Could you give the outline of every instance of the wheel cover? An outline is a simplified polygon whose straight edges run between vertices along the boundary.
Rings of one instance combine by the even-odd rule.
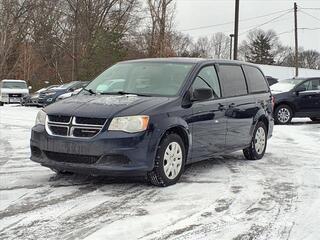
[[[287,123],[289,120],[291,116],[291,115],[290,111],[286,108],[282,108],[280,109],[279,110],[277,116],[278,120],[282,123]]]
[[[266,137],[265,131],[263,127],[259,127],[256,132],[255,137],[255,149],[256,151],[259,155],[262,154],[265,148],[266,143],[266,139],[265,135]]]
[[[171,179],[175,179],[177,177],[181,170],[182,164],[182,150],[180,144],[176,142],[171,142],[167,147],[164,154],[164,159],[163,164],[164,172],[167,178]]]

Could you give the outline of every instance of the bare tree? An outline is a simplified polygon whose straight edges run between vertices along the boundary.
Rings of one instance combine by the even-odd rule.
[[[169,49],[167,44],[172,29],[175,7],[173,4],[173,0],[148,0],[148,8],[150,15],[151,19],[150,30],[146,32],[149,34],[149,42],[148,46],[149,50],[149,56],[156,56],[163,57],[167,55],[167,50],[171,50]]]
[[[29,14],[33,6],[31,1],[25,0],[21,1],[17,0],[2,0],[0,3],[0,63],[0,77],[9,76],[15,77],[16,73],[15,71],[20,60],[22,44],[24,40],[28,34]]]
[[[213,34],[211,38],[212,49],[213,53],[210,56],[216,59],[227,59],[229,58],[230,50],[230,40],[228,36],[223,33],[219,32],[214,34]]]
[[[213,47],[212,41],[206,36],[207,37],[201,37],[194,43],[191,51],[191,55],[195,57],[199,57],[206,58],[212,57]]]
[[[302,67],[313,69],[319,69],[320,65],[320,53],[314,50],[305,50],[299,54],[299,62],[301,62]]]

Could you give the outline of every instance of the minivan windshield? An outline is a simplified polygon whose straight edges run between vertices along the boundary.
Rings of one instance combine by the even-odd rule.
[[[20,82],[11,81],[9,82],[6,81],[2,82],[2,88],[15,89],[27,89],[27,84],[24,82],[22,82],[18,81]]]
[[[180,89],[187,75],[193,66],[193,64],[187,63],[156,62],[127,62],[125,63],[119,63],[111,67],[106,70],[86,86],[85,90],[88,92],[102,94],[129,94],[153,96],[175,96]]]
[[[270,87],[271,91],[276,92],[286,92],[292,90],[295,86],[303,81],[303,79],[287,79],[285,80],[281,80],[277,83],[271,86]]]

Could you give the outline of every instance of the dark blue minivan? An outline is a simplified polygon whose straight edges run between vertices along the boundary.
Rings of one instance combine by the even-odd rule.
[[[268,138],[272,136],[273,124],[273,102],[269,87],[263,74],[257,66],[237,61],[221,61],[202,59],[176,58],[144,59],[121,62],[107,69],[91,82],[76,96],[53,104],[45,108],[38,113],[35,125],[32,130],[31,143],[31,159],[59,173],[72,172],[93,175],[124,176],[146,176],[151,183],[158,186],[168,186],[176,183],[183,172],[185,165],[226,153],[243,150],[245,158],[249,160],[261,159],[264,155]]]

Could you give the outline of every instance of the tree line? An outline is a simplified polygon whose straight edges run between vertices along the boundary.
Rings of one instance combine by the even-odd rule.
[[[174,20],[175,12],[175,1],[170,0],[32,0],[0,0],[0,78],[26,79],[36,89],[44,86],[46,81],[52,84],[68,82],[74,80],[90,80],[107,67],[122,60],[151,57],[172,57],[176,56],[189,57],[207,57],[219,59],[228,59],[230,52],[230,38],[226,34],[217,32],[210,37],[201,37],[195,40],[186,33],[177,30]],[[240,45],[239,54],[241,59],[254,63],[293,66],[294,61],[292,49],[281,44],[275,32],[271,31],[254,30],[249,33],[245,41]],[[299,67],[319,68],[320,55],[317,51],[300,49],[299,58]]]

